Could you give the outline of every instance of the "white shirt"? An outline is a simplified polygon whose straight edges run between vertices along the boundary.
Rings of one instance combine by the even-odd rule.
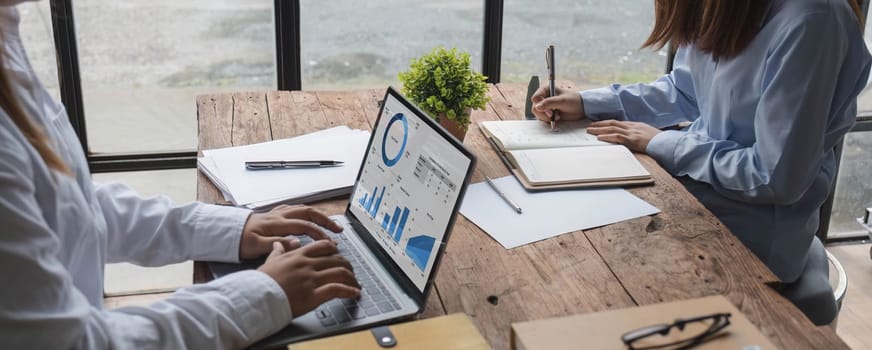
[[[714,61],[710,55],[691,46],[678,49],[673,72],[650,84],[620,85],[582,92],[585,110],[591,120],[614,119],[637,121],[663,127],[690,120],[692,124],[684,130],[663,132],[654,137],[647,146],[647,152],[680,181],[781,279],[786,282],[794,282],[803,270],[810,245],[819,225],[819,210],[832,188],[835,172],[834,146],[840,142],[856,119],[856,98],[866,82],[872,60],[863,40],[861,29],[847,0],[773,0],[764,24],[749,46],[733,58]]]
[[[0,28],[5,57],[3,65],[18,99],[28,116],[44,129],[55,150],[72,170],[75,176],[64,175],[50,169],[4,111],[0,109],[0,283],[5,284],[0,290],[0,348],[64,349],[68,348],[205,349],[241,348],[279,330],[289,323],[292,317],[285,294],[275,281],[259,271],[240,272],[208,283],[181,289],[168,298],[147,307],[129,307],[112,310],[102,310],[104,264],[108,262],[130,262],[145,266],[156,266],[190,260],[237,261],[241,232],[249,214],[247,210],[194,203],[177,207],[166,197],[143,199],[126,186],[118,184],[101,185],[92,183],[85,157],[62,105],[54,101],[38,80],[27,59],[18,32],[19,14],[13,7],[0,7]]]

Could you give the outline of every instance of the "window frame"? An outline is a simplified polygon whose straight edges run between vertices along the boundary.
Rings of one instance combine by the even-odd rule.
[[[78,56],[72,0],[50,0],[52,23],[56,52],[61,99],[66,108],[72,125],[86,154],[91,173],[143,171],[195,168],[197,155],[196,149],[171,152],[114,153],[94,153],[88,147]],[[277,90],[302,90],[301,59],[300,0],[274,0],[275,21]],[[504,0],[484,0],[484,5],[481,72],[487,77],[487,83],[499,83],[500,79]],[[818,236],[826,242],[835,190],[834,186],[821,211],[821,220]],[[850,132],[872,132],[872,112],[859,114],[856,123]],[[675,51],[671,46],[665,63],[667,72],[671,71]],[[864,19],[868,14],[869,0],[860,0]],[[837,156],[836,177],[839,170],[842,144],[836,147]]]

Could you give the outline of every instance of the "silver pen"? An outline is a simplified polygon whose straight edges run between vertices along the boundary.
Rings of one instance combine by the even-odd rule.
[[[330,160],[313,160],[309,161],[246,161],[245,166],[247,170],[260,170],[283,169],[310,168],[314,168],[333,167],[342,166],[345,162]]]
[[[555,76],[556,74],[555,69],[555,50],[554,45],[549,45],[546,51],[546,63],[548,71],[549,89],[549,97],[552,97],[556,96],[556,87]],[[556,119],[558,111],[553,109],[550,119],[550,123],[551,131],[554,132],[555,131]]]
[[[486,176],[486,181],[493,190],[508,204],[518,213],[521,214],[522,210],[520,206],[506,195],[501,189],[499,189],[492,179]]]

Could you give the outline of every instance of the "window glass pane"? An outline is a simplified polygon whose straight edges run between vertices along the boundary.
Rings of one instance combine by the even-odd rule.
[[[189,262],[158,267],[142,267],[127,263],[107,264],[105,268],[105,276],[104,291],[107,296],[171,290],[193,283],[193,263]],[[129,186],[145,197],[149,197],[157,195],[166,195],[178,204],[190,202],[195,199],[196,191],[197,169],[184,169],[182,170],[148,171],[123,173],[102,173],[91,176],[95,181],[104,183],[111,182],[120,182]]]
[[[17,6],[21,17],[20,32],[21,38],[31,64],[41,81],[57,100],[60,100],[57,66],[51,18],[50,1],[39,1],[37,2],[26,2]]]
[[[555,44],[557,79],[572,80],[584,88],[599,87],[613,82],[630,83],[651,81],[663,73],[666,61],[666,51],[638,50],[652,29],[653,21],[653,0],[614,1],[610,0],[545,0],[541,1],[505,0],[504,25],[501,82],[528,82],[531,75],[539,75],[540,79],[547,78],[544,55],[545,49],[549,44]]]
[[[483,0],[428,1],[420,0],[394,0],[360,1],[349,0],[319,1],[303,0],[301,6],[301,39],[302,85],[305,90],[327,89],[372,88],[398,84],[397,74],[407,69],[411,59],[429,52],[436,46],[455,47],[470,54],[473,69],[480,72],[483,31]]]
[[[869,92],[872,91],[872,87],[867,82],[867,87],[861,92],[858,98],[858,111],[863,112],[872,112],[872,93]],[[872,47],[872,24],[867,20],[865,31],[864,35],[867,47]],[[872,80],[872,76],[870,76],[870,80]]]
[[[869,152],[872,148],[872,132],[853,132],[846,136],[836,188],[834,205],[831,218],[828,238],[834,238],[867,234],[855,219],[863,216],[864,208],[872,207],[872,157]]]
[[[166,0],[79,0],[73,2],[76,25],[84,102],[91,152],[133,152],[196,149],[196,95],[215,91],[275,89],[276,83],[273,0],[202,0],[188,1]]]
[[[872,111],[872,94],[870,89],[868,86],[858,95],[858,113],[868,112]]]

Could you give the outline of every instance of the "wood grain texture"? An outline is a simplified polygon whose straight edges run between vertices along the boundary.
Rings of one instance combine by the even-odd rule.
[[[270,122],[266,100],[266,94],[262,92],[242,92],[233,94],[233,119],[231,135],[231,139],[233,146],[239,146],[268,141],[272,140]]]
[[[458,217],[423,317],[431,317],[451,312],[467,313],[495,349],[507,349],[509,345],[509,324],[516,322],[717,294],[724,294],[776,344],[786,349],[824,348],[841,349],[847,346],[828,328],[814,327],[796,308],[765,284],[777,281],[774,275],[677,181],[644,154],[636,156],[655,178],[656,185],[628,189],[634,194],[661,209],[662,213],[582,232],[575,232],[507,251],[463,216]],[[245,144],[295,136],[339,125],[368,130],[375,124],[384,89],[353,91],[243,93],[201,96],[197,99],[200,149]],[[500,84],[489,88],[491,100],[484,111],[474,111],[465,144],[479,158],[473,181],[483,181],[484,176],[500,177],[509,173],[480,131],[477,123],[488,120],[522,119],[526,86],[518,84]],[[201,174],[198,178],[198,200],[220,201],[220,194]],[[348,199],[335,199],[312,204],[329,214],[343,213]],[[576,89],[571,82],[558,82],[561,88]]]
[[[391,325],[389,329],[396,339],[397,343],[391,350],[489,350],[490,348],[485,340],[466,316],[461,314],[454,314],[448,316],[438,317],[420,321]],[[366,330],[348,334],[289,345],[287,350],[332,350],[343,349],[366,350],[384,350],[381,346],[376,343],[371,332]]]
[[[635,305],[581,232],[568,234],[552,239],[510,250],[505,249],[463,216],[459,216],[448,244],[436,281],[444,305],[448,313],[463,312],[470,316],[495,349],[509,349],[509,331],[511,323],[555,316],[589,312]],[[483,181],[485,175],[493,177],[505,176],[509,173],[478,128],[478,123],[488,120],[500,120],[497,110],[523,112],[512,108],[496,87],[491,86],[489,94],[491,101],[486,111],[475,111],[472,116],[473,121],[464,143],[480,159],[473,181]]]
[[[284,139],[328,128],[330,126],[322,109],[317,96],[313,93],[298,91],[272,91],[266,94],[270,123],[273,139]]]
[[[219,94],[217,95],[202,95],[197,97],[198,141],[198,151],[202,156],[202,150],[207,149],[227,147],[232,146],[233,98],[230,94]],[[224,202],[220,192],[203,173],[198,172],[197,187],[197,199],[202,202],[211,203]]]
[[[362,110],[370,125],[374,126],[376,122],[380,108],[379,104],[385,95],[385,89],[371,89],[367,90],[363,90],[353,91],[352,93],[358,100],[361,106]]]
[[[331,126],[340,125],[347,125],[351,128],[357,129],[370,130],[372,126],[357,96],[353,93],[347,92],[325,91],[316,92],[318,99]]]
[[[846,350],[850,349],[831,327],[817,327],[805,317],[805,315],[790,302],[773,289],[761,284],[754,284],[745,289],[744,298],[740,308],[759,329],[774,343],[783,349],[811,349]],[[734,301],[740,293],[734,293],[726,297]]]

